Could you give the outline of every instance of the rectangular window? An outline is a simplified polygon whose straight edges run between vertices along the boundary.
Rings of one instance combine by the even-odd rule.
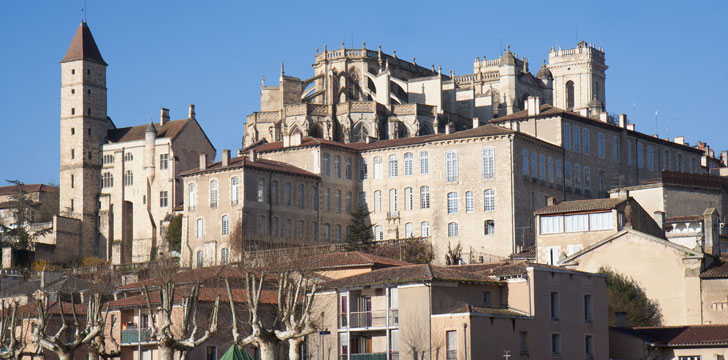
[[[376,156],[375,158],[374,156],[374,178],[377,179],[381,179],[382,177],[382,160],[380,156]]]
[[[563,233],[563,216],[541,216],[540,219],[540,229],[539,227],[540,234],[544,234]]]
[[[495,233],[495,225],[494,220],[485,220],[484,225],[484,235],[494,235]]]
[[[605,146],[604,141],[605,141],[603,133],[599,133],[598,136],[598,154],[600,159],[604,159],[605,157]]]
[[[382,195],[380,190],[378,190],[374,192],[374,211],[375,213],[379,213],[381,212],[382,200]]]
[[[631,143],[628,138],[626,142],[627,146],[627,165],[630,166],[632,165],[632,147]]]
[[[531,161],[530,165],[531,169],[531,176],[534,181],[538,178],[538,155],[536,152],[532,152],[531,155]]]
[[[576,153],[577,152],[581,151],[580,134],[580,129],[577,125],[573,126],[573,149]]]
[[[593,337],[590,335],[585,335],[585,354],[588,356],[592,356],[594,355],[593,350]]]
[[[616,164],[620,162],[620,142],[619,137],[615,136],[613,138],[613,160]]]
[[[548,174],[549,184],[553,185],[554,183],[554,161],[552,157],[549,157],[548,160]]]
[[[552,354],[553,355],[560,355],[560,335],[558,334],[552,334],[551,344]]]
[[[336,155],[334,159],[334,169],[335,175],[337,178],[341,178],[341,159],[339,155]]]
[[[335,204],[336,212],[339,213],[342,211],[342,194],[341,190],[337,190],[335,194]]]
[[[528,353],[528,352],[527,332],[523,331],[519,332],[519,344],[520,354],[525,355],[529,354]]]
[[[446,331],[446,360],[457,360],[457,331]]]
[[[413,175],[413,154],[411,153],[406,153],[404,156],[404,174],[405,176],[409,176]]]
[[[494,170],[494,148],[490,147],[482,149],[482,179],[487,180],[494,179],[495,175]]]
[[[613,226],[612,221],[613,217],[611,212],[603,212],[601,213],[595,213],[589,214],[589,227],[591,231],[606,230],[611,230]]]
[[[565,150],[571,150],[571,143],[570,128],[569,124],[564,123],[563,126],[563,138],[562,142]]]
[[[457,193],[455,192],[451,192],[447,194],[447,206],[448,214],[454,214],[458,212],[458,204]]]
[[[529,154],[527,150],[523,150],[522,153],[522,172],[524,177],[528,177],[529,175]]]
[[[169,154],[161,154],[160,157],[160,169],[165,170],[163,169],[168,169]]]
[[[644,167],[643,158],[643,144],[641,143],[637,143],[637,165],[640,169]]]
[[[420,195],[421,209],[428,209],[430,206],[430,201],[429,186],[425,185],[421,187],[420,188]]]
[[[448,223],[448,237],[457,237],[458,235],[458,223],[452,222],[450,223]]]
[[[353,208],[353,198],[352,200],[353,195],[352,192],[348,192],[346,196],[346,209],[347,213],[351,213]]]
[[[420,173],[423,174],[428,174],[429,172],[429,155],[427,151],[424,151],[420,153]]]
[[[539,159],[539,173],[540,181],[542,184],[546,182],[546,169],[545,156],[540,154]]]
[[[568,215],[564,216],[564,226],[565,232],[572,232],[587,231],[589,230],[588,225],[588,220],[589,214],[578,214],[576,215]]]
[[[284,201],[286,206],[291,206],[292,204],[292,183],[288,182],[284,184]]]
[[[347,158],[346,161],[346,166],[345,173],[347,181],[352,179],[353,168],[352,170],[352,160],[349,158]]]
[[[322,157],[322,174],[326,176],[330,176],[331,171],[330,166],[330,156],[328,153],[324,153]]]
[[[592,296],[587,294],[588,295],[584,295],[584,321],[587,322],[591,322],[592,320]]]
[[[647,147],[647,167],[649,171],[653,171],[654,169],[654,154],[653,147],[649,145]]]
[[[302,184],[298,184],[297,187],[297,199],[298,207],[302,209],[305,208],[305,202],[304,185]]]
[[[319,191],[318,187],[314,186],[313,185],[311,193],[312,197],[312,206],[314,211],[318,211],[319,209]]]
[[[398,200],[398,196],[397,189],[390,189],[389,192],[389,208],[390,216],[395,218],[398,214],[398,206],[397,208]]]
[[[326,211],[329,212],[331,211],[331,203],[330,199],[331,195],[331,191],[330,188],[326,188],[325,199]]]
[[[446,174],[447,182],[458,182],[458,156],[456,151],[447,151],[446,154]]]
[[[366,159],[363,159],[363,158],[359,160],[359,174],[360,180],[364,180],[367,179],[367,168]]]
[[[587,128],[583,128],[582,131],[582,139],[583,153],[587,155],[589,155],[590,151],[589,134],[589,130]]]
[[[563,177],[562,164],[561,160],[556,160],[555,163],[555,169],[556,185],[559,186],[563,185],[563,180],[562,182]]]
[[[389,177],[397,177],[398,175],[398,161],[396,155],[390,155],[389,158]]]
[[[559,293],[557,292],[551,292],[550,297],[550,315],[552,320],[559,320],[559,306]]]
[[[571,182],[572,178],[571,169],[571,165],[569,162],[565,162],[564,165],[565,183],[565,187],[567,191],[571,191]]]
[[[573,179],[575,192],[580,193],[581,193],[582,190],[581,185],[582,183],[581,170],[580,164],[574,164],[574,177]]]
[[[471,213],[474,212],[474,199],[473,192],[471,191],[467,191],[466,194],[465,198],[466,210],[467,213]]]
[[[160,207],[164,207],[163,208],[168,206],[168,192],[166,191],[161,191],[160,194]]]
[[[584,193],[588,195],[591,194],[591,176],[590,169],[589,167],[585,167],[583,168],[584,174]]]
[[[406,189],[405,187],[405,210],[413,210],[413,190],[411,187],[407,187]]]

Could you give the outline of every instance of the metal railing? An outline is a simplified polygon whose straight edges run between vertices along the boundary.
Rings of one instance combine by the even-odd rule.
[[[398,309],[390,309],[388,315],[386,310],[367,311],[359,312],[350,312],[348,318],[346,313],[339,314],[340,316],[340,321],[339,323],[341,328],[370,328],[387,327],[387,317],[389,317],[389,326],[398,326],[399,322],[399,318]]]
[[[151,337],[151,330],[147,328],[142,328],[140,329],[128,329],[122,330],[121,335],[121,344],[135,344],[139,342],[149,342]]]
[[[386,360],[387,358],[385,351],[380,353],[361,353],[351,354],[351,359],[354,360]]]

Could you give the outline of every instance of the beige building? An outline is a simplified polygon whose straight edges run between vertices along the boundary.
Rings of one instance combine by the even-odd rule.
[[[674,360],[697,360],[724,359],[728,354],[728,325],[693,325],[691,326],[656,327],[620,328],[610,328],[609,336],[610,358],[617,360],[651,360],[655,359]]]
[[[452,359],[501,359],[505,353],[516,359],[584,358],[608,359],[606,307],[606,287],[602,276],[526,263],[442,267],[427,265],[414,265],[378,270],[333,281],[326,285],[330,290],[320,293],[317,305],[322,312],[323,327],[329,329],[330,335],[308,337],[308,353],[315,358],[320,353],[343,359],[409,359],[413,358]]]

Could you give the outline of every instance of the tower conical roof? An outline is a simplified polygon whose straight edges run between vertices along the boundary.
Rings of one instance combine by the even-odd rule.
[[[90,29],[86,23],[82,22],[79,26],[74,36],[65,56],[61,61],[61,63],[79,60],[84,60],[94,62],[103,65],[108,65],[103,59],[92,35]]]

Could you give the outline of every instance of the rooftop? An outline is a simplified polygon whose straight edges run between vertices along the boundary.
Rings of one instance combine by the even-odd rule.
[[[108,140],[112,143],[127,142],[129,141],[144,140],[146,131],[148,127],[153,125],[157,133],[157,138],[167,138],[174,139],[189,122],[192,121],[192,118],[188,118],[184,119],[176,120],[166,122],[163,126],[158,124],[147,124],[130,127],[112,129],[108,131]]]
[[[79,60],[84,60],[94,62],[103,65],[108,65],[103,59],[92,35],[90,29],[86,23],[87,22],[83,22],[79,25],[65,56],[61,61],[61,63]]]
[[[45,192],[58,192],[58,187],[55,187],[43,184],[22,184],[22,191],[26,193]],[[7,195],[11,194],[19,189],[19,185],[12,185],[0,187],[0,196]]]
[[[254,161],[247,156],[240,156],[230,159],[228,166],[224,167],[222,166],[222,162],[216,162],[207,166],[205,170],[193,169],[181,173],[180,176],[192,175],[229,169],[244,168],[242,167],[260,170],[293,174],[318,178],[319,176],[316,174],[287,163],[266,159],[259,158]]]
[[[428,264],[420,264],[416,265],[410,265],[381,269],[328,282],[323,285],[327,288],[342,288],[368,286],[374,285],[419,283],[437,281],[490,284],[500,284],[500,282],[489,277],[474,273],[457,269],[453,267],[445,267]]]
[[[554,205],[548,206],[534,212],[535,215],[543,215],[567,213],[590,211],[609,210],[613,209],[627,200],[626,198],[603,198],[601,199],[593,199],[581,200],[565,201]]]
[[[721,345],[728,345],[728,325],[691,325],[689,326],[646,327],[626,328],[611,328],[611,330],[639,338],[647,342],[652,343],[660,347],[677,347]]]

